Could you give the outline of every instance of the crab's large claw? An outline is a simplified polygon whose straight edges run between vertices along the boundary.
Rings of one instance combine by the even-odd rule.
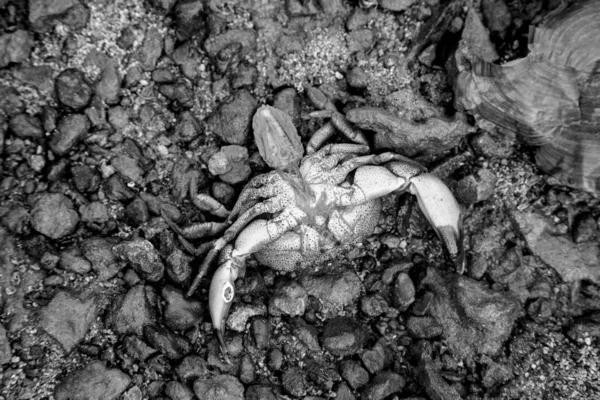
[[[448,187],[438,178],[426,172],[410,178],[410,192],[417,197],[420,208],[443,243],[450,256],[455,263],[457,271],[462,274],[465,269],[465,259],[463,237],[462,214],[460,206]]]
[[[230,362],[227,354],[227,350],[224,339],[225,322],[235,294],[235,281],[238,277],[240,271],[237,260],[232,256],[232,246],[228,245],[223,250],[219,266],[212,279],[209,291],[209,308],[213,326],[217,336],[222,353],[227,362]]]

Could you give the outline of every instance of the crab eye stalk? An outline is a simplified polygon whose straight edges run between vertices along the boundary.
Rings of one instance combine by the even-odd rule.
[[[254,137],[261,156],[269,167],[276,169],[283,169],[296,164],[303,158],[304,150],[300,138],[290,116],[285,112],[270,106],[262,106],[255,113],[252,124],[254,133]]]

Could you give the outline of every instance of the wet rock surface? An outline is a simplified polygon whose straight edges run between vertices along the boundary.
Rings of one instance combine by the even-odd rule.
[[[597,197],[563,186],[534,167],[535,152],[498,127],[456,108],[453,84],[471,55],[502,64],[526,55],[528,27],[538,25],[559,2],[487,0],[471,2],[423,0],[241,2],[170,0],[100,2],[31,0],[27,2],[0,1],[0,397],[8,399],[343,399],[486,399],[599,397],[600,205]],[[331,234],[320,239],[329,247],[291,272],[271,271],[252,255],[231,288],[235,293],[226,321],[224,338],[230,364],[222,355],[209,312],[209,285],[218,263],[215,258],[194,294],[185,295],[212,244],[230,224],[222,224],[248,182],[256,188],[242,214],[259,202],[257,218],[278,221],[279,212],[260,208],[273,194],[251,179],[271,170],[258,151],[254,132],[275,130],[264,121],[253,127],[252,119],[262,106],[280,109],[279,124],[297,132],[304,148],[315,132],[349,118],[349,137],[359,128],[376,154],[392,151],[415,159],[444,181],[463,207],[467,268],[463,275],[457,274],[413,195],[385,195],[373,234],[358,242],[339,247]],[[296,249],[313,245],[304,236],[286,242],[294,249],[280,258],[297,257]],[[345,136],[336,131],[325,143],[347,143]],[[309,86],[321,89],[323,99],[309,100]],[[280,164],[279,176],[296,173],[293,166]],[[294,182],[299,206],[305,199],[300,182]],[[214,198],[225,207],[206,206],[206,198]],[[323,228],[316,211],[310,226]],[[355,175],[351,172],[343,187],[350,188]]]

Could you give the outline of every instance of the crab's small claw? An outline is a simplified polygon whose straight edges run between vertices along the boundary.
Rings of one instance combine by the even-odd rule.
[[[457,272],[462,274],[466,270],[463,237],[462,214],[461,208],[457,201],[449,189],[440,179],[429,173],[423,173],[410,179],[410,192],[417,197],[420,208],[437,234],[456,266]]]
[[[239,270],[236,264],[236,260],[232,257],[232,246],[228,245],[223,251],[222,261],[219,266],[212,279],[209,291],[209,308],[213,326],[223,355],[226,361],[230,363],[227,353],[227,348],[224,340],[225,322],[235,294],[235,280],[238,278]]]

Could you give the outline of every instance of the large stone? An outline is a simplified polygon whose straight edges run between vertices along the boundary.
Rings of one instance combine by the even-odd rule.
[[[100,361],[94,361],[86,366],[85,368],[76,370],[68,374],[62,382],[55,387],[54,394],[55,400],[117,400],[129,385],[131,380],[129,376],[118,369],[107,369],[104,363]]]
[[[53,239],[59,239],[73,232],[75,229],[79,220],[79,215],[73,208],[73,204],[65,195],[57,193],[45,193],[40,196],[35,203],[31,213],[31,222],[34,229],[39,232]]]
[[[18,30],[14,32],[5,34],[0,36],[0,68],[4,68],[11,63],[20,63],[26,60],[29,56],[33,43],[33,35],[27,31],[23,30]]]

